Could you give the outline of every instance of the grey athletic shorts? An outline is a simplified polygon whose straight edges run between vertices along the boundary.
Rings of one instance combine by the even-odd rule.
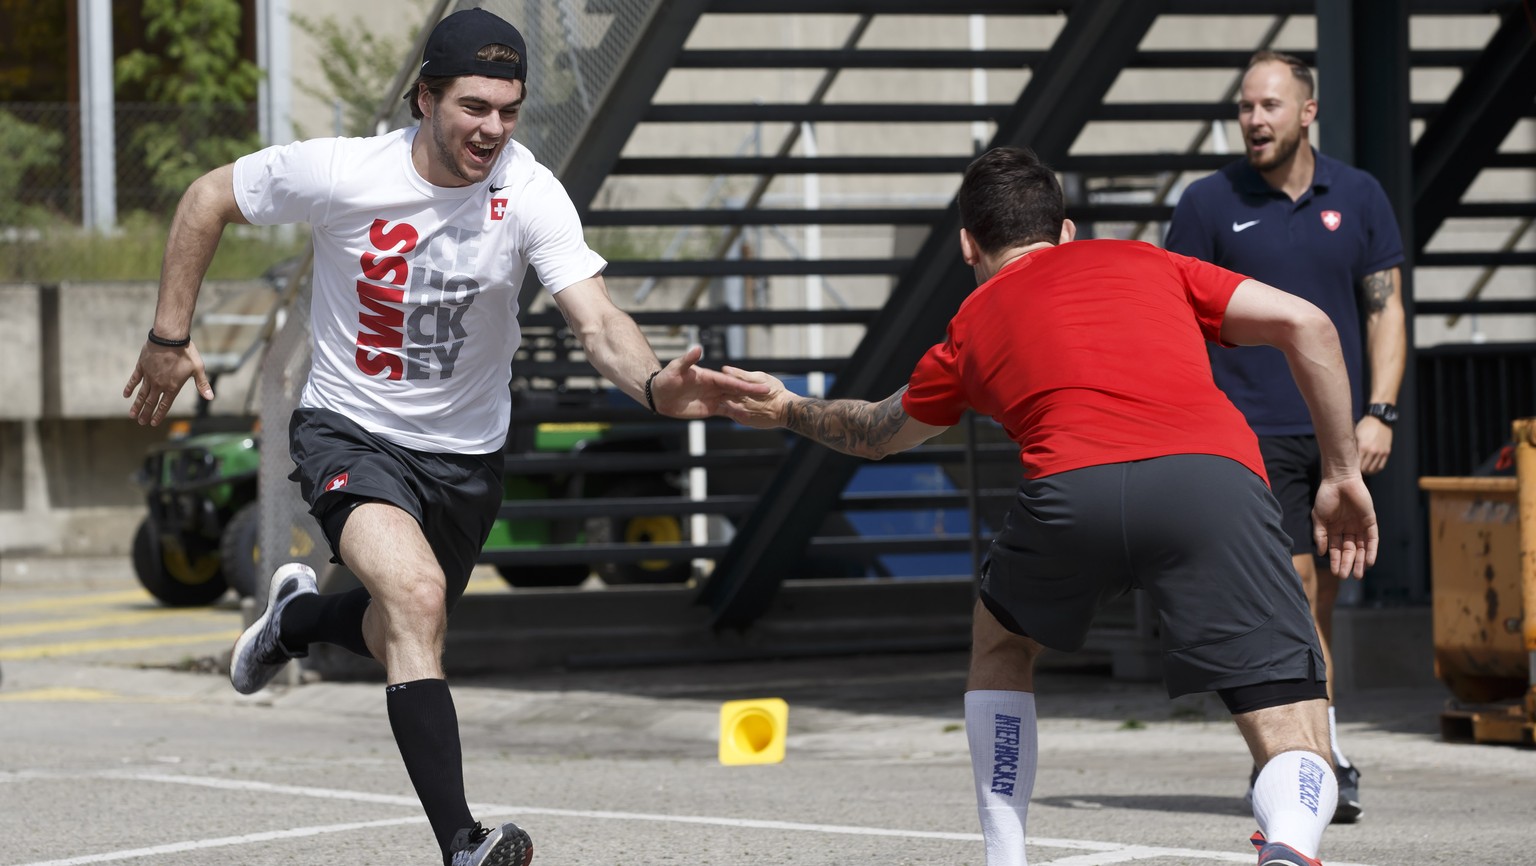
[[[989,554],[981,587],[982,602],[1005,627],[1058,651],[1080,650],[1099,607],[1133,588],[1148,592],[1158,614],[1165,679],[1170,696],[1285,680],[1324,681],[1326,671],[1307,602],[1291,561],[1278,506],[1263,480],[1234,460],[1208,455],[1176,455],[1147,460],[1090,467],[1024,481]]]
[[[449,610],[461,596],[498,513],[503,496],[501,454],[476,455],[422,452],[395,445],[369,432],[346,417],[332,411],[299,408],[290,420],[290,449],[296,468],[289,477],[300,484],[301,493],[325,534],[336,562],[340,563],[339,542],[347,517],[357,505],[380,500],[399,507],[416,518],[446,577]]]

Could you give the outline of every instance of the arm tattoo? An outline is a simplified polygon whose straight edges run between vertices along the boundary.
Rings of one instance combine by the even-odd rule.
[[[1361,299],[1366,309],[1368,315],[1378,313],[1384,310],[1388,301],[1395,292],[1392,269],[1371,273],[1363,278],[1361,288]]]
[[[859,400],[836,400],[808,399],[797,401],[788,407],[784,426],[821,444],[855,456],[880,457],[886,453],[884,448],[902,428],[908,419],[900,401],[907,388],[903,387],[889,397],[877,403]]]

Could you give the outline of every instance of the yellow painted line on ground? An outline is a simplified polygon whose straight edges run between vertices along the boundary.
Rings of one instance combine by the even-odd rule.
[[[65,702],[85,702],[106,701],[122,698],[120,694],[104,690],[63,687],[54,687],[8,692],[0,692],[0,702]]]
[[[148,592],[142,589],[98,593],[76,594],[44,597],[17,602],[0,603],[0,614],[33,610],[45,610],[66,607],[105,605],[133,602],[154,602],[158,604]]]
[[[0,660],[21,660],[122,650],[130,650],[213,642],[232,642],[240,633],[239,628],[223,631],[186,635],[133,638],[105,639],[6,648],[0,650]]]
[[[124,612],[69,619],[39,621],[0,626],[0,639],[127,625],[134,625],[148,622],[181,619],[207,619],[219,612],[213,612],[203,609],[156,609],[151,610]],[[227,616],[238,618],[236,612],[227,612]]]

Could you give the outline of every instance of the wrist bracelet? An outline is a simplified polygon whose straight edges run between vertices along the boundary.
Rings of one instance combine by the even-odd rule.
[[[148,333],[147,338],[150,343],[160,346],[170,348],[184,348],[188,346],[191,341],[189,337],[178,340],[169,339],[158,336],[151,327]]]
[[[657,413],[657,410],[653,394],[653,382],[662,370],[657,370],[651,374],[647,379],[644,386],[644,392],[649,409],[653,413]]]

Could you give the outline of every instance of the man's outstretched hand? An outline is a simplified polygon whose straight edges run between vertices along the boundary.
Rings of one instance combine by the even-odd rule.
[[[723,403],[719,408],[719,413],[742,425],[759,429],[770,429],[782,426],[786,423],[786,406],[794,397],[784,386],[780,380],[766,373],[745,370],[725,365],[723,372],[741,382],[762,385],[767,389],[761,393],[739,395]]]
[[[697,366],[703,354],[703,347],[695,345],[663,368],[652,383],[652,395],[658,413],[678,418],[704,418],[716,414],[724,414],[722,408],[729,401],[763,396],[770,390],[768,385],[731,376],[720,372]]]

